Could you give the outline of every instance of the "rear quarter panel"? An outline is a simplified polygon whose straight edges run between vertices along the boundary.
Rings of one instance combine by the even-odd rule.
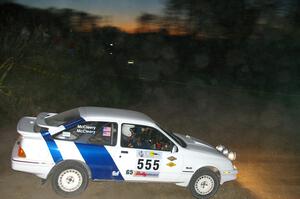
[[[17,156],[13,157],[16,159],[20,160],[24,160],[28,161],[37,162],[49,164],[53,164],[54,163],[51,155],[47,145],[41,134],[39,133],[40,134],[35,134],[35,137],[20,137],[18,141],[20,142],[20,145],[23,149],[26,155],[26,158],[20,158]]]

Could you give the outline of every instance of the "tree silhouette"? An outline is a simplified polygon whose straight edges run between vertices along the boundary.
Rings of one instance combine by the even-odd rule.
[[[220,0],[168,0],[166,4],[166,9],[165,11],[167,20],[171,19],[169,23],[172,23],[173,29],[177,29],[174,26],[178,26],[180,30],[184,30],[188,34],[192,35],[196,38],[203,38],[212,40],[208,48],[209,54],[209,63],[207,69],[209,72],[216,73],[221,73],[226,61],[226,55],[228,51],[242,46],[252,33],[260,13],[260,7],[247,4],[247,0],[243,0],[239,1],[231,0],[224,1]]]
[[[151,32],[156,31],[160,29],[160,24],[161,20],[159,16],[152,14],[148,13],[144,13],[138,17],[137,20],[138,25],[139,25],[136,31],[139,32]]]
[[[184,24],[187,32],[195,35],[199,34],[203,35],[207,37],[215,37],[231,39],[231,38],[244,40],[251,34],[255,23],[260,13],[260,9],[256,6],[250,6],[246,0],[237,1],[231,0],[224,1],[216,0],[168,0],[166,6],[166,13],[169,18],[175,18],[178,23]]]

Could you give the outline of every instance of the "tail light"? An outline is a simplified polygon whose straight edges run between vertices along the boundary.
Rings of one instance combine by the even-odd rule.
[[[26,155],[24,151],[20,145],[18,147],[18,156],[24,158],[26,158]]]

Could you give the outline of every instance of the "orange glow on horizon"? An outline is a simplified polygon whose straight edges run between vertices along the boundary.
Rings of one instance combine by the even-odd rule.
[[[137,27],[136,23],[130,22],[127,23],[113,24],[115,26],[118,28],[119,28],[123,31],[127,32],[128,33],[135,33],[135,31]]]
[[[139,27],[139,25],[135,22],[129,22],[109,23],[104,23],[104,24],[101,21],[97,22],[96,27],[101,28],[101,27],[110,26],[115,27],[119,29],[124,32],[131,34],[138,33],[149,33],[160,32],[161,28],[157,26],[153,26]],[[89,21],[84,21],[80,23],[79,23],[77,18],[73,18],[72,21],[73,29],[79,32],[90,32],[95,26]],[[187,34],[188,33],[184,32],[174,29],[169,29],[171,30],[167,30],[167,31],[169,35],[178,36]]]
[[[110,24],[120,29],[125,32],[130,33],[140,33],[155,32],[159,32],[159,29],[151,28],[150,27],[147,32],[147,28],[145,31],[141,30],[143,29],[139,30],[139,26],[136,23],[132,22],[127,22],[129,23],[112,24]],[[169,30],[168,33],[170,35],[176,36],[180,35],[184,35],[187,33],[174,30]]]

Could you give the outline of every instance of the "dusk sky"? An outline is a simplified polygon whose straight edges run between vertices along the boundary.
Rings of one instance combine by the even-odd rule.
[[[136,18],[141,14],[146,12],[149,13],[157,14],[161,12],[163,8],[163,4],[164,0],[50,0],[16,0],[16,2],[24,5],[41,8],[47,8],[51,7],[60,8],[69,8],[77,10],[83,11],[94,14],[108,17],[108,18],[112,25],[118,26],[126,30],[133,30],[136,26]]]

